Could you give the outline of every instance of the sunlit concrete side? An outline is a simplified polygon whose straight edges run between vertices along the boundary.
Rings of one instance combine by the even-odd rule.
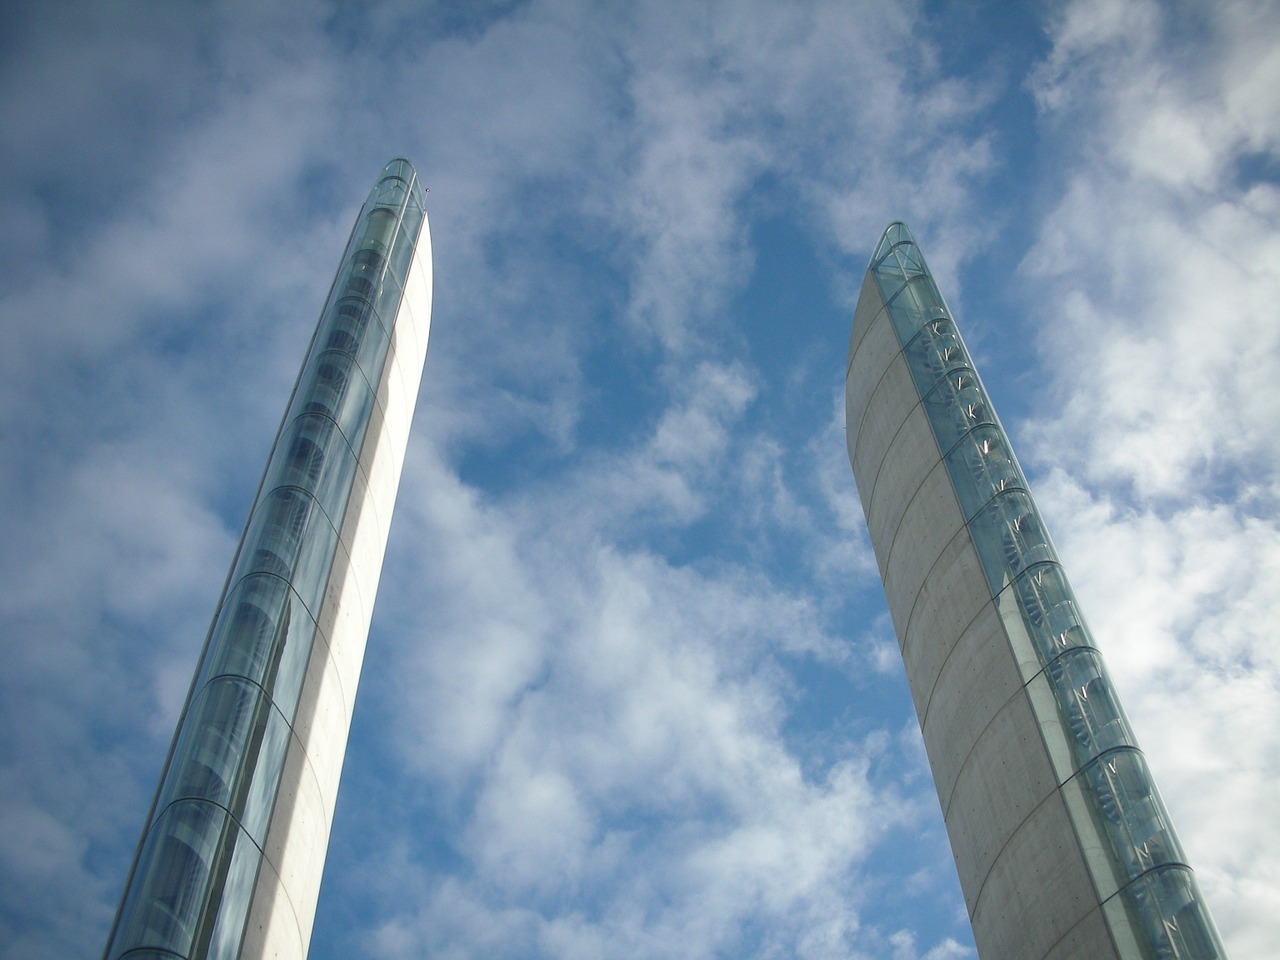
[[[360,470],[340,535],[340,545],[318,620],[319,634],[305,679],[286,760],[284,777],[267,833],[262,867],[249,913],[241,957],[304,958],[309,945],[357,687],[393,511],[426,354],[432,301],[432,258],[428,224],[424,221],[393,328],[389,356],[374,391],[377,401],[358,459]]]
[[[1101,915],[1098,900],[1014,656],[946,468],[885,306],[869,272],[855,314],[846,385],[847,438],[850,458],[903,658],[979,951],[982,960],[1099,960],[1119,956]]]

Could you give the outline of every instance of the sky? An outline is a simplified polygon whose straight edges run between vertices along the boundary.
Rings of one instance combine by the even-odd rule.
[[[436,294],[430,347],[352,729],[311,953],[312,958],[858,958],[956,960],[976,954],[844,446],[843,369],[854,302],[872,249],[890,219],[911,224],[1000,411],[1231,954],[1263,957],[1280,939],[1280,414],[1280,8],[1267,0],[983,2],[421,2],[44,2],[5,3],[0,32],[0,584],[0,958],[99,956],[186,691],[268,449],[358,206],[388,158],[410,157],[427,187]]]

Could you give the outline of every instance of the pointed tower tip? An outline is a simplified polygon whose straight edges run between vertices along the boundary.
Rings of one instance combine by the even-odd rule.
[[[908,243],[915,244],[915,240],[911,231],[904,221],[894,220],[886,227],[871,259],[872,264],[878,263],[894,247],[902,243]]]
[[[415,168],[411,161],[403,157],[395,157],[384,166],[376,184],[371,192],[368,202],[394,206],[402,202],[406,195],[412,197],[419,207],[425,207],[425,189],[419,181]]]

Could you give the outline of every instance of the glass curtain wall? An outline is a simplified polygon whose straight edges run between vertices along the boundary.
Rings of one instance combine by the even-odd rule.
[[[393,326],[424,215],[424,195],[411,164],[398,159],[387,165],[358,217],[284,417],[217,610],[107,946],[105,958],[232,958],[238,955],[305,674],[312,655],[328,656],[317,627],[348,503],[366,489],[358,456],[379,404],[376,391],[391,347]]]
[[[1220,939],[1128,723],[1114,695],[1100,655],[1028,489],[1027,483],[958,331],[908,228],[900,222],[889,225],[873,256],[871,268],[942,455],[1037,718],[1120,955],[1161,960],[1225,957]]]

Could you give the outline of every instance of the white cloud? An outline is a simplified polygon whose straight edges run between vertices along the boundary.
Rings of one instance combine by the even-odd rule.
[[[833,655],[825,638],[805,639],[818,626],[803,604],[733,572],[710,578],[646,555],[622,553],[579,540],[579,527],[544,517],[542,534],[515,533],[498,554],[483,545],[503,511],[462,510],[463,522],[450,531],[431,521],[410,536],[422,551],[417,563],[397,565],[411,578],[435,579],[428,565],[447,571],[448,592],[429,592],[418,612],[393,603],[396,618],[449,621],[450,612],[474,620],[472,636],[484,636],[519,607],[482,602],[485,591],[509,600],[533,593],[555,611],[546,629],[524,624],[539,649],[522,681],[498,691],[466,670],[467,660],[431,653],[428,671],[402,661],[393,719],[413,764],[433,780],[449,770],[449,748],[467,765],[462,781],[475,795],[456,810],[461,820],[449,843],[468,865],[464,881],[427,881],[422,910],[385,921],[379,938],[385,951],[429,941],[445,955],[479,949],[515,954],[530,940],[568,953],[599,948],[634,956],[702,954],[739,942],[762,916],[782,925],[788,943],[807,927],[855,930],[850,869],[902,807],[879,800],[866,780],[865,760],[838,761],[817,781],[802,773],[780,736],[788,687],[770,663],[780,654]],[[469,742],[450,729],[451,715],[470,716],[501,715],[493,740]],[[420,752],[412,741],[417,731],[441,731],[449,741]],[[457,914],[460,896],[476,923],[440,925],[441,911]],[[512,656],[513,647],[489,646],[483,657],[492,665]],[[490,941],[494,929],[523,932],[513,940]],[[503,906],[519,902],[536,907],[533,914]],[[491,561],[504,553],[510,561],[505,569]]]
[[[1280,190],[1248,170],[1251,152],[1276,160],[1274,98],[1255,96],[1277,69],[1276,11],[1264,3],[1220,4],[1212,17],[1152,4],[1084,2],[1064,6],[1050,35],[1054,48],[1036,78],[1036,93],[1053,137],[1071,137],[1072,165],[1060,203],[1046,218],[1024,267],[1043,316],[1042,345],[1058,413],[1042,415],[1029,426],[1036,461],[1056,465],[1038,487],[1042,503],[1231,954],[1264,955],[1277,940],[1275,863],[1280,839],[1269,812],[1280,803],[1280,668],[1267,627],[1280,613],[1276,582],[1280,533],[1272,518],[1280,489],[1274,417],[1264,399],[1280,372],[1280,341],[1273,310],[1280,293]]]
[[[30,930],[53,929],[62,953],[92,951],[105,929],[166,736],[265,445],[359,194],[386,154],[409,153],[429,185],[438,295],[432,350],[360,703],[369,782],[345,786],[344,803],[377,789],[347,846],[350,955],[633,955],[960,956],[954,882],[936,829],[918,850],[914,827],[934,805],[915,734],[897,733],[906,707],[877,699],[900,677],[886,622],[855,622],[878,589],[843,448],[840,405],[814,424],[757,415],[775,372],[749,365],[729,305],[749,279],[758,203],[798,203],[827,263],[863,256],[888,218],[906,214],[934,239],[929,255],[946,290],[986,230],[973,191],[1000,171],[999,142],[983,129],[993,94],[983,80],[946,75],[913,4],[610,5],[532,1],[453,20],[447,5],[375,4],[360,24],[297,4],[217,5],[198,21],[94,18],[72,31],[36,17],[42,34],[0,107],[27,135],[2,205],[40,251],[4,275],[5,427],[16,431],[7,570],[5,726],[30,729],[6,766],[0,816],[33,842],[7,841],[2,921],[14,956],[47,955]],[[1276,198],[1262,185],[1205,199],[1204,231],[1180,231],[1185,215],[1152,221],[1146,239],[1177,237],[1166,263],[1129,258],[1108,277],[1125,305],[1152,303],[1150,277],[1204,256],[1213,275],[1182,280],[1160,305],[1176,328],[1097,299],[1081,301],[1062,334],[1123,315],[1129,360],[1072,400],[1082,416],[1133,410],[1126,446],[1080,441],[1085,479],[1124,476],[1139,490],[1166,498],[1210,461],[1243,472],[1272,453],[1264,411],[1247,403],[1275,374],[1266,318]],[[1228,555],[1193,540],[1196,520],[1215,521],[1267,565],[1266,528],[1207,506],[1145,558],[1153,577],[1189,577],[1195,588],[1126,600],[1157,620],[1143,642],[1209,661],[1206,707],[1225,725],[1229,690],[1263,723],[1274,706],[1257,672],[1231,672],[1260,643],[1243,623],[1186,601],[1228,593],[1260,623],[1271,613],[1264,577],[1228,579]],[[1196,189],[1235,170],[1206,109],[1179,111],[1189,88],[1162,82],[1136,88],[1162,99],[1134,140],[1102,154],[1124,174],[1078,186],[1084,201],[1058,213],[1041,239],[1053,284],[1098,264],[1077,256],[1103,208],[1141,224],[1149,197]],[[1222,59],[1222,98],[1238,149],[1268,150],[1270,55],[1255,69]],[[1230,427],[1210,434],[1199,394],[1175,411],[1110,376],[1119,370],[1185,371],[1229,398]],[[1168,509],[1129,529],[1095,491],[1078,494],[1126,544],[1161,540]],[[1087,100],[1075,63],[1101,41],[1063,38],[1054,89]],[[836,721],[795,729],[808,675],[837,678],[839,693],[814,695]],[[1236,836],[1220,884],[1242,875],[1256,905],[1265,869]],[[886,893],[868,874],[886,837],[909,888]],[[1188,157],[1143,167],[1141,146],[1200,136]],[[944,903],[930,934],[883,919],[886,899],[905,915]],[[1184,331],[1207,308],[1220,309],[1222,338],[1212,351]],[[1266,800],[1269,780],[1221,771],[1206,745],[1193,760]],[[46,194],[75,164],[92,166],[84,194]],[[1190,430],[1201,451],[1145,464]],[[833,384],[844,349],[842,329],[829,347]],[[1116,66],[1111,54],[1089,62],[1099,77]],[[1221,657],[1214,632],[1236,638]]]

